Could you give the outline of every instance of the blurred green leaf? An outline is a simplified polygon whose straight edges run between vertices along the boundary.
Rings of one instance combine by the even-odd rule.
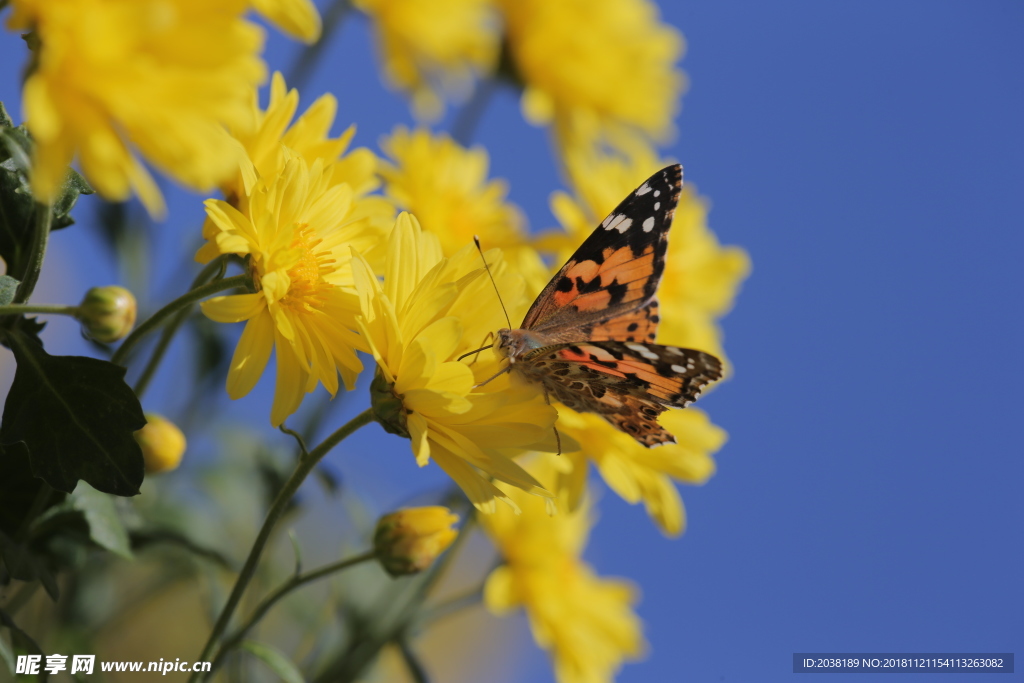
[[[261,660],[280,678],[287,683],[305,683],[303,676],[294,663],[285,655],[278,650],[268,645],[250,640],[246,640],[240,646]]]
[[[55,601],[59,598],[59,587],[53,574],[47,567],[44,559],[38,556],[26,545],[18,543],[6,534],[0,531],[0,556],[3,560],[8,572],[13,578],[24,581],[30,581],[39,580],[51,598]]]
[[[43,664],[45,664],[45,654],[36,641],[19,627],[5,611],[0,610],[0,624],[8,628],[10,632],[14,651],[29,654],[43,655]],[[49,675],[41,665],[40,672],[35,680],[46,682]]]
[[[11,675],[14,675],[16,668],[16,660],[13,651],[4,638],[0,636],[0,658],[2,658],[7,665]]]
[[[118,514],[113,500],[109,495],[98,491],[87,484],[83,483],[78,485],[71,497],[74,508],[82,512],[88,525],[90,538],[98,545],[116,554],[128,559],[132,558],[128,534]]]
[[[24,276],[25,262],[31,242],[34,226],[33,215],[36,210],[36,203],[31,191],[29,176],[33,144],[30,136],[23,126],[15,127],[0,103],[0,256],[6,263],[8,273],[20,279]],[[73,223],[70,213],[80,195],[95,192],[86,180],[73,169],[69,169],[58,195],[54,202],[51,230],[57,230]]]
[[[130,532],[131,547],[137,550],[153,545],[164,543],[181,547],[193,554],[209,560],[229,571],[237,571],[237,567],[223,553],[201,546],[186,536],[176,531],[169,529],[149,529],[147,530],[138,530]]]
[[[48,355],[35,340],[16,330],[7,334],[18,365],[14,380],[6,401],[0,432],[0,446],[24,442],[28,449],[32,473],[59,491],[70,493],[81,478],[99,491],[124,496],[136,495],[145,475],[142,451],[132,435],[146,423],[138,398],[124,381],[125,369],[106,361],[84,357]]]

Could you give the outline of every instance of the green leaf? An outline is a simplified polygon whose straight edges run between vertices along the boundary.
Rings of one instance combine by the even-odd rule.
[[[20,282],[16,279],[7,275],[0,275],[0,305],[9,305],[13,300]]]
[[[24,545],[16,542],[5,533],[0,532],[0,555],[6,567],[7,572],[13,578],[24,581],[30,581],[39,580],[50,597],[56,602],[59,598],[59,587],[53,574],[47,567],[46,561]]]
[[[77,356],[51,356],[33,339],[15,330],[6,334],[18,365],[14,381],[7,397],[0,429],[0,446],[24,442],[28,449],[32,473],[59,491],[71,493],[80,479],[102,492],[125,496],[137,495],[144,476],[144,463],[141,450],[132,434],[146,424],[140,403],[131,389],[124,381],[125,369],[107,361]]]
[[[2,658],[7,665],[12,677],[15,673],[16,669],[16,659],[13,651],[4,638],[0,636],[0,658]]]
[[[90,538],[98,545],[116,554],[128,559],[132,558],[129,542],[128,534],[117,512],[114,501],[109,495],[98,491],[87,484],[80,484],[71,496],[73,506],[83,514],[88,525]]]
[[[268,645],[255,641],[247,640],[242,643],[240,647],[248,651],[266,664],[279,678],[287,683],[305,683],[301,673],[293,662],[285,655],[278,650]]]
[[[25,262],[34,227],[33,215],[36,210],[36,203],[32,194],[29,180],[31,159],[34,145],[30,135],[23,126],[15,127],[0,103],[0,256],[6,263],[8,273],[20,278],[24,275]],[[63,228],[73,223],[70,213],[80,195],[95,192],[85,179],[73,169],[69,169],[54,204],[51,231]]]
[[[10,632],[12,642],[15,652],[40,655],[43,657],[42,664],[45,664],[45,654],[36,641],[18,626],[8,614],[4,611],[0,609],[0,624],[8,628]],[[49,675],[41,664],[39,673],[37,681],[47,681]]]

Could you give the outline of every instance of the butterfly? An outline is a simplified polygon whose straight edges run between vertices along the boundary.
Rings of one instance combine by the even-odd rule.
[[[682,185],[682,168],[678,164],[661,169],[630,194],[607,216],[540,293],[518,329],[499,329],[494,349],[509,362],[505,370],[541,387],[547,396],[576,411],[596,413],[646,447],[675,442],[675,438],[657,422],[657,416],[670,407],[685,407],[695,400],[704,386],[722,377],[722,364],[715,356],[701,351],[653,343],[659,319],[656,292],[664,270],[668,235]]]

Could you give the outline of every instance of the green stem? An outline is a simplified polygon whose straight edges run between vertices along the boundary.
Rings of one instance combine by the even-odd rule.
[[[45,257],[52,220],[52,209],[51,205],[36,202],[35,211],[36,222],[28,262],[28,270],[24,273],[13,303],[23,303],[29,299],[37,283]]]
[[[292,499],[308,475],[322,458],[336,445],[358,429],[374,420],[372,410],[368,408],[336,431],[306,455],[299,460],[294,471],[275,499],[270,509],[243,567],[204,647],[197,660],[208,661],[213,649],[223,634],[246,588],[254,575],[259,559],[276,524],[289,506]],[[199,674],[194,672],[189,682],[199,680]]]
[[[250,281],[249,276],[243,274],[215,281],[191,290],[185,294],[164,306],[136,328],[124,341],[111,358],[112,363],[124,365],[129,352],[141,339],[161,325],[167,318],[179,310],[219,292],[247,285]]]
[[[476,129],[497,86],[495,78],[487,78],[477,83],[469,100],[462,107],[456,116],[451,132],[452,137],[456,142],[465,147],[470,145]]]
[[[397,598],[380,611],[380,621],[370,628],[366,638],[352,644],[336,664],[327,668],[315,679],[313,683],[351,683],[361,679],[367,668],[377,657],[381,649],[389,643],[399,641],[407,636],[416,614],[431,589],[441,578],[469,536],[474,522],[471,512],[454,542],[425,575],[415,577],[413,581],[400,585]]]
[[[404,662],[411,677],[415,683],[429,683],[429,679],[425,669],[411,648],[411,645],[406,637],[400,637],[398,640],[398,646]]]
[[[191,313],[191,304],[181,308],[181,309],[164,329],[158,342],[150,358],[135,384],[134,389],[136,396],[140,399],[148,386],[174,336]],[[202,285],[211,277],[222,271],[226,264],[226,258],[222,255],[207,264],[194,280],[190,289],[193,290]]]
[[[78,306],[40,304],[9,304],[0,307],[0,316],[28,314],[46,314],[76,316],[79,311]]]
[[[330,564],[305,574],[296,574],[261,601],[245,624],[226,639],[219,649],[212,662],[210,674],[217,670],[226,655],[241,643],[250,630],[262,619],[272,606],[289,593],[302,586],[376,557],[373,551],[368,552]]]

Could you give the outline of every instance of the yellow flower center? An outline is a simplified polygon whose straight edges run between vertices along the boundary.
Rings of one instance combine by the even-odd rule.
[[[290,282],[288,291],[279,303],[290,308],[302,311],[323,308],[326,304],[325,293],[333,287],[325,278],[337,270],[336,261],[330,251],[317,249],[323,242],[307,224],[296,224],[295,236],[290,246],[292,250],[298,250],[301,254],[297,262],[286,271]],[[256,292],[262,291],[261,276],[261,263],[255,263],[251,268],[251,274]]]

